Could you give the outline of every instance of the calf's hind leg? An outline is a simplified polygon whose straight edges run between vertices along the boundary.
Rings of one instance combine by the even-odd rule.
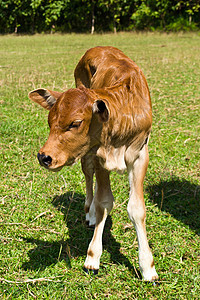
[[[147,145],[144,145],[140,152],[137,160],[132,164],[128,165],[128,169],[130,185],[130,197],[127,209],[130,220],[132,221],[134,225],[136,230],[139,248],[139,264],[141,272],[143,276],[144,280],[151,281],[158,279],[157,273],[155,269],[153,257],[148,243],[145,224],[146,214],[144,199],[143,194],[143,183],[147,168],[149,159]]]

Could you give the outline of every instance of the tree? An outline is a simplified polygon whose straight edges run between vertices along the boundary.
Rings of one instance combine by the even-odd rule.
[[[173,0],[175,1],[166,0],[77,0],[0,0],[0,33],[7,33],[14,32],[18,33],[25,32],[31,32],[52,31],[52,30],[64,32],[89,32],[94,33],[94,30],[98,32],[125,30],[147,30],[151,29],[172,30],[184,30],[200,28],[200,20],[199,16],[200,10],[200,0]]]
[[[43,15],[45,18],[45,22],[48,28],[53,26],[57,22],[61,15],[61,13],[64,8],[70,1],[68,0],[67,1],[63,0],[56,1],[52,0],[49,0],[45,6],[45,10],[43,14]]]

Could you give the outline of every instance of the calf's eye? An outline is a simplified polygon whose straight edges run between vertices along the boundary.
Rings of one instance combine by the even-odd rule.
[[[77,128],[81,125],[82,121],[83,120],[75,120],[77,121],[73,121],[68,127],[68,131],[69,130],[73,128]]]

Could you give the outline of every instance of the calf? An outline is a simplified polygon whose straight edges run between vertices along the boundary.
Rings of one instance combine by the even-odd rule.
[[[130,197],[127,208],[129,217],[136,229],[139,247],[139,264],[144,280],[152,281],[158,278],[155,268],[152,254],[148,244],[145,226],[146,213],[143,192],[143,183],[147,168],[149,159],[147,146],[152,123],[152,111],[149,91],[146,80],[142,72],[136,64],[119,50],[112,47],[96,47],[88,50],[79,62],[75,70],[75,76],[76,88],[61,93],[44,89],[37,89],[29,93],[29,98],[49,110],[48,120],[50,128],[50,133],[48,139],[37,155],[40,164],[48,170],[57,171],[61,170],[64,166],[70,166],[80,158],[86,181],[86,198],[85,205],[86,219],[90,225],[95,225],[94,234],[89,246],[84,266],[86,273],[91,269],[94,273],[98,272],[102,250],[102,235],[106,219],[112,208],[114,200],[110,186],[109,173],[113,170],[122,173],[127,169],[129,175],[130,189]],[[93,196],[93,177],[95,173],[96,178],[95,191]]]

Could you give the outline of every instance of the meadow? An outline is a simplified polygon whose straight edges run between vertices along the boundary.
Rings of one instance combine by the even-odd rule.
[[[199,299],[200,263],[199,235],[200,231],[199,149],[200,123],[200,33],[175,34],[145,33],[119,33],[100,35],[64,35],[0,36],[0,230],[0,299],[7,299]],[[73,71],[78,61],[87,49],[97,45],[110,45],[119,48],[139,65],[146,76],[151,94],[153,110],[153,126],[149,144],[150,162],[144,185],[147,214],[146,222],[148,237],[160,279],[158,284],[146,283],[141,279],[138,263],[138,248],[135,230],[128,218],[126,208],[129,194],[128,175],[111,174],[112,189],[115,199],[115,206],[107,221],[104,233],[103,243],[104,247],[99,274],[95,276],[85,274],[82,269],[87,249],[93,230],[86,226],[84,213],[85,183],[80,163],[56,173],[49,172],[39,166],[36,155],[48,136],[47,112],[27,98],[28,92],[38,87],[42,87],[62,91],[75,86],[74,82]]]

